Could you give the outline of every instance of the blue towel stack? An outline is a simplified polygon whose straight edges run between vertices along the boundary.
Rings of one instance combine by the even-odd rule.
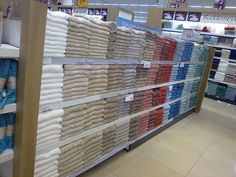
[[[205,46],[197,44],[194,44],[193,50],[192,52],[191,61],[202,62],[206,61],[206,59],[208,55],[208,48]]]
[[[167,123],[169,119],[168,117],[170,108],[170,105],[167,105],[163,107],[164,111],[163,122],[163,124]]]
[[[187,73],[186,77],[187,79],[194,78],[197,72],[197,70],[198,66],[196,65],[189,65],[188,73]]]
[[[200,85],[200,80],[196,80],[191,82],[193,83],[192,88],[191,94],[192,93],[198,92]]]
[[[189,109],[190,105],[190,100],[191,99],[187,98],[182,100],[181,101],[180,114],[183,114],[184,113]]]
[[[179,65],[173,65],[173,68],[172,69],[170,81],[176,81],[176,79],[178,71]]]
[[[177,84],[173,85],[172,90],[170,92],[170,100],[174,100],[180,98],[182,95],[183,90],[184,86],[184,83],[179,83],[181,84]]]
[[[191,81],[186,81],[184,85],[183,94],[183,95],[187,95],[191,93],[193,85],[193,82]]]
[[[184,87],[184,83],[179,83],[181,84],[178,84],[177,97],[177,98],[181,98],[182,96],[183,91]]]
[[[1,154],[7,149],[13,149],[14,144],[14,140],[13,133],[15,122],[15,114],[11,113],[7,114],[4,114],[0,115],[0,154]]]
[[[171,91],[169,89],[166,94],[166,102],[172,101],[171,100]],[[171,87],[172,87],[172,86],[171,85]]]
[[[207,92],[209,95],[216,95],[217,88],[218,84],[214,82],[209,81],[208,83],[208,87]]]
[[[227,100],[234,101],[235,104],[236,102],[236,87],[234,87],[228,86],[225,97]]]
[[[177,101],[177,102],[170,104],[170,108],[168,118],[169,120],[177,117],[179,114],[181,103],[181,101]]]
[[[191,108],[195,106],[196,106],[197,96],[192,96],[190,99],[190,103],[189,108]]]
[[[181,61],[182,57],[184,51],[185,43],[184,41],[177,41],[177,45],[174,57],[174,59],[172,60],[177,61]]]
[[[195,45],[191,42],[186,41],[184,45],[184,49],[183,52],[181,59],[181,61],[190,61],[192,56],[194,46]]]
[[[178,69],[176,80],[185,80],[186,78],[186,77],[188,70],[189,65],[187,64],[182,65],[184,66],[179,66]]]

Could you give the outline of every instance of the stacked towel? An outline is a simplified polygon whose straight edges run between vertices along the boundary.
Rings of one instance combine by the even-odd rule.
[[[221,56],[223,58],[229,59],[231,54],[231,50],[222,49]]]
[[[58,109],[60,110],[54,110],[42,113],[39,114],[38,119],[37,139],[37,149],[51,147],[49,146],[55,144],[59,143],[60,136],[62,127],[60,124],[61,120],[62,122],[62,117],[64,113],[64,110],[62,109]]]
[[[148,132],[148,125],[150,113],[147,113],[141,116],[139,116],[138,125],[138,136],[141,136],[147,132]]]
[[[156,84],[166,83],[169,82],[170,78],[173,65],[169,65],[168,64],[164,65],[160,65],[157,75],[156,80]]]
[[[159,126],[163,123],[164,111],[164,110],[165,109],[162,108],[158,109],[153,112],[151,112],[151,117],[150,115],[151,119],[149,121],[149,129],[151,129],[155,128]]]
[[[144,50],[144,54],[143,59],[146,60],[153,60],[155,52],[156,46],[155,40],[157,36],[156,35],[155,33],[148,31],[146,31],[146,36],[145,40],[146,46]]]
[[[115,41],[113,43],[112,57],[110,58],[117,59],[125,59],[127,57],[127,53],[129,45],[130,45],[131,33],[129,28],[122,27],[118,27],[116,32],[115,35]]]
[[[14,145],[14,128],[16,119],[15,118],[15,114],[11,113],[7,113],[9,114],[1,114],[0,117],[0,130],[1,134],[0,135],[0,156],[5,150],[9,149],[13,149]]]
[[[83,104],[81,105],[76,106],[72,107],[69,107],[64,109],[64,113],[61,124],[62,125],[61,136],[61,140],[75,136],[84,131],[84,125],[86,120],[88,116],[86,115],[89,113],[88,110],[88,104]]]
[[[108,123],[113,121],[117,119],[118,118],[118,114],[119,104],[120,103],[122,98],[119,96],[115,97],[109,98],[106,99],[106,103],[107,103],[105,108],[104,117],[103,116],[104,120],[104,123]]]
[[[80,140],[64,146],[60,148],[59,161],[58,168],[60,177],[65,177],[78,171],[84,167],[83,157],[84,159],[83,147],[84,145],[82,140]]]
[[[125,65],[124,68],[124,74],[122,86],[122,89],[127,89],[134,88],[135,86],[135,85],[136,69],[137,65]]]
[[[235,84],[236,84],[236,76],[228,75],[229,74],[225,75],[224,82]]]
[[[225,79],[225,73],[221,72],[219,72],[217,71],[215,75],[215,78],[213,79],[220,81],[224,81]]]
[[[161,60],[162,52],[164,47],[164,43],[165,37],[163,36],[159,36],[159,34],[156,38],[155,43],[156,43],[156,47],[154,57],[153,59],[156,60]]]
[[[63,99],[66,101],[78,99],[84,97],[86,97],[88,94],[89,80],[89,74],[92,67],[89,65],[64,65],[64,78],[63,95]]]
[[[128,116],[130,111],[131,102],[125,102],[125,99],[126,95],[122,96],[121,95],[121,100],[119,104],[118,114],[118,118]]]
[[[166,105],[163,107],[164,111],[163,122],[163,124],[165,124],[169,121],[168,117],[170,106],[171,105]]]
[[[170,106],[168,118],[169,120],[177,118],[177,117],[179,114],[180,109],[181,101],[177,101],[177,102],[170,104]]]
[[[88,20],[80,17],[76,17],[70,16],[68,20],[69,21],[68,28],[67,38],[66,55],[68,57],[88,57],[89,49],[89,37],[91,34],[91,22]]]
[[[147,90],[143,91],[142,105],[141,108],[142,112],[144,110],[146,110],[152,107],[153,94],[153,90]]]
[[[129,139],[129,135],[130,121],[128,120],[126,121],[125,121],[121,123],[117,123],[116,125],[115,140],[115,147],[118,147],[123,145],[127,143],[128,143]]]
[[[198,44],[194,43],[194,45],[191,58],[190,62],[191,61],[202,62],[206,61],[206,53],[208,53],[208,48],[205,46]]]
[[[1,59],[0,62],[0,109],[2,109],[8,104],[16,103],[16,81],[17,75],[18,65],[17,61],[13,60],[5,59]]]
[[[110,27],[110,32],[108,46],[108,50],[107,57],[108,59],[112,59],[112,55],[113,51],[115,48],[114,43],[116,39],[116,34],[117,28],[115,23],[113,22],[108,22],[111,24]]]
[[[84,138],[83,137],[84,147],[83,145],[84,159],[83,157],[84,165],[86,166],[90,164],[96,160],[101,157],[102,153],[102,148],[103,136],[103,132],[97,132],[97,133],[90,135]]]
[[[66,44],[66,40],[68,28],[68,21],[69,15],[65,13],[57,11],[51,12],[53,11],[48,10],[47,13],[46,30],[44,52],[44,57],[65,57]]]
[[[124,76],[124,66],[122,65],[110,65],[108,72],[108,84],[107,88],[109,92],[117,91],[121,90],[123,78]]]
[[[236,104],[236,87],[228,86],[225,97],[226,99],[232,101]]]
[[[62,86],[63,88],[63,79],[64,75],[63,73],[63,69],[61,65],[43,65],[42,72],[41,90],[40,101],[40,107],[53,104],[58,103],[63,101]]]
[[[151,112],[150,113],[148,124],[148,129],[151,130],[155,128],[156,126],[157,128],[157,110],[155,110]]]
[[[167,93],[169,89],[166,85],[166,87],[156,88],[158,89],[153,89],[153,95],[152,102],[153,106],[158,105],[164,104],[166,101],[166,99]]]
[[[101,100],[97,101],[88,103],[87,116],[84,122],[84,130],[88,130],[99,126],[103,124],[104,122],[104,118],[103,120],[106,105],[106,101],[104,100]]]
[[[107,92],[108,80],[108,71],[109,65],[92,65],[89,77],[89,86],[88,95],[90,96],[94,95],[103,94]]]
[[[147,77],[147,81],[149,85],[155,85],[155,83],[158,71],[160,66],[158,65],[154,65],[152,64],[150,69],[148,70]]]
[[[136,74],[135,87],[141,87],[147,85],[147,80],[148,70],[147,68],[143,68],[143,65],[138,65],[136,72]]]
[[[177,44],[177,42],[173,39],[165,38],[164,41],[164,46],[161,52],[161,58],[159,59],[163,60],[172,61],[174,57],[175,52]]]
[[[112,151],[115,146],[115,134],[116,128],[117,127],[114,126],[110,127],[106,129],[103,130],[103,136],[102,149],[102,153],[103,155],[107,154]]]
[[[59,148],[55,149],[54,149],[46,153],[42,154],[37,154],[36,156],[35,163],[34,176],[37,177],[57,177],[59,176],[58,169],[58,161],[60,150]]]
[[[236,65],[229,64],[227,68],[226,74],[228,74],[226,75],[236,76]]]
[[[222,72],[226,72],[227,69],[229,65],[229,62],[227,61],[221,60],[218,67],[218,70]]]
[[[142,91],[140,92],[138,92],[134,93],[134,98],[132,102],[131,101],[130,114],[134,114],[135,113],[140,112],[140,111],[142,107],[142,100],[143,102],[144,92]]]
[[[140,117],[134,117],[136,118],[132,118],[130,122],[130,126],[129,137],[129,141],[132,141],[138,138],[138,118]]]
[[[130,28],[131,35],[130,42],[127,53],[126,57],[128,58],[132,58],[136,59],[141,60],[143,59],[144,49],[144,47],[147,45],[145,44],[146,32],[144,31],[137,30],[131,29]]]

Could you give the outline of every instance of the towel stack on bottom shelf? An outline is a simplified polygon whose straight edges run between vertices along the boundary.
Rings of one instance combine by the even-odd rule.
[[[163,122],[163,124],[166,124],[167,123],[169,119],[168,114],[169,116],[170,105],[166,105],[163,107],[164,111]]]
[[[139,115],[138,124],[138,136],[141,136],[147,132],[148,132],[148,125],[150,113],[145,113],[147,114],[144,114],[140,116]]]
[[[121,123],[117,123],[116,125],[115,140],[115,147],[118,147],[123,145],[127,143],[128,143],[129,139],[129,134],[130,120],[126,121],[125,121]]]
[[[234,87],[228,86],[225,97],[226,99],[232,101],[236,104],[236,87]]]
[[[107,87],[109,92],[118,91],[121,89],[124,76],[124,69],[123,65],[110,65],[108,71],[108,85]]]
[[[116,128],[117,127],[114,126],[110,127],[106,129],[103,130],[103,136],[102,149],[102,153],[103,155],[107,154],[113,150],[115,146],[115,136]]]
[[[97,133],[90,135],[84,138],[83,139],[83,154],[84,152],[83,161],[85,166],[87,166],[88,165],[102,156],[102,148],[103,136],[103,132],[97,132]]]
[[[73,100],[85,97],[88,95],[89,78],[89,74],[91,69],[91,66],[89,65],[64,65],[64,78],[63,95],[63,99],[66,101]]]
[[[83,168],[84,164],[84,160],[83,162],[84,157],[83,148],[84,144],[82,140],[80,140],[64,146],[60,148],[59,161],[58,168],[60,177],[65,177],[73,173],[78,171]]]
[[[134,117],[136,118],[132,118],[130,122],[129,138],[129,141],[132,141],[138,138],[138,118],[140,117]]]
[[[109,65],[92,65],[89,77],[89,83],[88,94],[89,96],[103,94],[107,92],[108,80],[108,71]]]
[[[177,101],[177,102],[170,104],[170,108],[169,112],[168,119],[171,119],[176,118],[177,115],[178,117],[180,109],[181,101]]]

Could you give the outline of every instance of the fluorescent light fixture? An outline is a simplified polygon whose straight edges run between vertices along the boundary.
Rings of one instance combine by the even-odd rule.
[[[126,4],[122,3],[88,3],[88,5],[92,5],[105,6],[124,6],[139,7],[157,7],[160,5],[154,4],[130,4],[124,3]]]
[[[236,9],[236,7],[234,6],[229,6],[225,7],[225,9]]]
[[[211,9],[212,8],[213,10],[213,6],[201,6],[191,5],[193,6],[189,6],[187,7],[194,8],[207,8]]]
[[[139,14],[148,14],[148,12],[140,11],[134,11],[134,13]]]
[[[147,19],[147,17],[137,16],[133,17],[136,19]]]
[[[134,22],[146,23],[148,21],[142,20],[134,20]]]

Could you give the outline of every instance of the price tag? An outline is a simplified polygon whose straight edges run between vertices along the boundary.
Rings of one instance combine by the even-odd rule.
[[[144,68],[151,68],[151,62],[149,61],[144,61]]]
[[[169,91],[172,91],[173,89],[173,85],[169,86]]]
[[[185,62],[181,62],[180,65],[181,68],[183,68],[185,64],[183,63]]]
[[[200,31],[199,30],[189,29],[184,29],[183,32],[182,36],[182,40],[185,40],[197,42],[201,39]]]
[[[126,94],[125,101],[125,102],[129,102],[133,101],[134,97],[134,94],[128,94],[127,96]]]

